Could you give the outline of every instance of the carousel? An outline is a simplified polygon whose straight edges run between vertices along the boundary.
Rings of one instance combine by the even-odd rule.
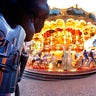
[[[24,76],[24,77],[41,80],[46,80],[71,79],[85,77],[95,73],[96,71],[96,23],[96,17],[93,13],[89,13],[80,8],[79,9],[77,4],[75,7],[73,6],[69,8],[65,9],[60,9],[56,8],[50,9],[50,14],[49,18],[47,18],[42,29],[40,33],[35,34],[31,41],[26,43],[25,44],[25,48],[26,50],[29,54],[29,58],[25,69]]]

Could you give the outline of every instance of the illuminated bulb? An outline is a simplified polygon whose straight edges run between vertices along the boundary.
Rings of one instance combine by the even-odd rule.
[[[72,72],[76,72],[78,70],[74,69],[69,70]]]
[[[64,72],[64,70],[60,69],[59,68],[58,72]]]
[[[51,63],[49,63],[49,70],[53,68],[53,64]]]

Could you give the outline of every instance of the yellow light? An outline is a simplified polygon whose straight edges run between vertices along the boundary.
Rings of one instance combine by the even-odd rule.
[[[64,70],[60,69],[59,68],[58,72],[64,72]]]
[[[53,68],[53,64],[51,63],[49,63],[49,70],[48,71]]]
[[[69,71],[74,72],[78,71],[76,70],[78,69],[72,69]]]

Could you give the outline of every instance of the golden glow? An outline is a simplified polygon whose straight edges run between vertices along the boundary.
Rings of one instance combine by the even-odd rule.
[[[53,64],[51,63],[49,63],[49,70],[48,71],[52,70],[53,68]]]
[[[64,70],[60,69],[58,69],[58,72],[64,72]]]
[[[89,63],[87,59],[86,61],[83,53],[85,49],[92,48],[92,44],[91,44],[96,37],[95,35],[96,33],[96,27],[93,23],[85,21],[86,20],[76,20],[72,18],[70,18],[65,20],[61,19],[57,19],[56,21],[46,21],[44,22],[44,26],[41,31],[41,32],[34,35],[32,41],[31,47],[28,49],[26,50],[30,50],[30,56],[34,56],[30,59],[29,65],[31,65],[33,69],[40,69],[48,71],[53,71],[58,73],[59,72],[75,72],[79,70],[79,71],[84,70],[88,70],[96,66],[95,62],[90,62]],[[91,42],[91,43],[87,41],[90,40]],[[90,55],[89,57],[91,58]],[[32,60],[33,57],[33,62]]]
[[[72,69],[69,71],[74,72],[78,71],[76,70],[78,69]]]

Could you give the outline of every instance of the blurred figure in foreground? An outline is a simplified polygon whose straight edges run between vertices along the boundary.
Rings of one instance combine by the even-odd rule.
[[[16,92],[15,96],[20,96],[19,91],[18,82],[21,81],[22,74],[23,74],[28,57],[29,56],[20,49],[23,49],[23,41],[28,42],[26,41],[30,41],[35,33],[40,32],[44,24],[45,19],[49,16],[49,8],[47,2],[47,0],[0,0],[0,96],[11,96],[11,92],[12,94],[16,88],[15,94]],[[24,32],[25,34],[26,32],[26,38],[25,36]],[[19,67],[20,69],[20,74],[19,71]]]

